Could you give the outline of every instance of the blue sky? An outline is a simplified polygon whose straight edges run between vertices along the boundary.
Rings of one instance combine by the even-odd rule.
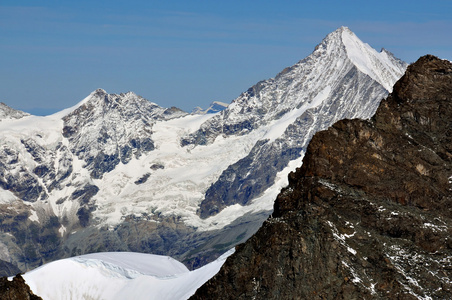
[[[384,47],[406,62],[413,62],[420,56],[428,53],[452,60],[452,0],[414,1],[307,1],[284,0],[274,1],[215,1],[211,0],[143,1],[18,1],[0,0],[0,101],[14,108],[37,114],[51,113],[74,105],[95,89],[102,88],[111,94],[132,91],[164,107],[176,106],[188,111],[197,106],[206,107],[213,101],[229,102],[258,81],[273,77],[280,71],[310,54],[325,36],[342,25],[347,26],[362,40],[378,50]]]

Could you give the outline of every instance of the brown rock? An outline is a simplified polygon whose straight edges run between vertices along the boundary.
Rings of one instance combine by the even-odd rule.
[[[29,287],[25,282],[25,281],[21,275],[16,275],[10,282],[7,277],[0,277],[0,299],[5,300],[42,300],[42,298],[33,294]]]

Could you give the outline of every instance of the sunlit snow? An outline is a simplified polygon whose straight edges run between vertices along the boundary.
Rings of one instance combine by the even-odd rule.
[[[378,52],[366,43],[364,43],[358,39],[354,33],[344,26],[342,34],[342,38],[345,45],[348,56],[357,67],[363,72],[381,84],[391,93],[393,84],[400,76],[399,71],[393,67],[394,65],[386,51]]]
[[[119,252],[99,253],[80,256],[51,262],[23,275],[24,279],[34,293],[47,300],[103,299],[116,300],[131,299],[138,300],[142,299],[177,300],[187,299],[205,282],[217,273],[228,256],[234,253],[233,248],[215,261],[196,270],[190,271],[181,263],[169,257],[149,254]]]

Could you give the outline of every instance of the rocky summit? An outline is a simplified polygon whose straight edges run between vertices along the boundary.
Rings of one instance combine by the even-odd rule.
[[[25,282],[25,281],[21,275],[17,275],[10,281],[5,277],[0,278],[0,298],[4,300],[42,300],[42,298],[38,296],[34,295],[30,288]]]
[[[273,213],[254,236],[236,248],[236,253],[229,257],[218,274],[199,289],[191,299],[452,299],[452,152],[452,63],[427,55],[408,67],[406,73],[395,85],[393,91],[380,105],[375,115],[369,120],[341,120],[327,130],[316,133],[309,145],[301,167],[289,175],[289,186],[283,189],[276,200]]]

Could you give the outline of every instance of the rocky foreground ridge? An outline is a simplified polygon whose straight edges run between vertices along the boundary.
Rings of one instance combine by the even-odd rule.
[[[404,76],[395,84],[392,94],[384,100],[371,120],[345,120],[337,122],[327,130],[317,133],[309,144],[302,167],[289,175],[289,186],[281,191],[275,203],[274,212],[253,237],[236,248],[236,253],[229,258],[218,274],[199,289],[192,299],[443,299],[452,299],[452,155],[452,66],[450,62],[426,55],[410,66]]]
[[[0,299],[5,300],[42,300],[42,298],[36,295],[31,291],[29,286],[25,282],[25,281],[21,275],[17,275],[10,281],[5,277],[0,278]]]

